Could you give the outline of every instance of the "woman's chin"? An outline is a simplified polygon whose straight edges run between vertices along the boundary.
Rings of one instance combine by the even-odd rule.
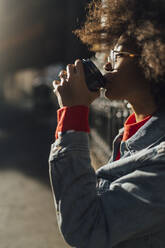
[[[112,101],[113,100],[114,100],[118,101],[123,100],[121,96],[118,94],[114,94],[116,93],[111,90],[107,89],[106,89],[104,93],[104,97]]]

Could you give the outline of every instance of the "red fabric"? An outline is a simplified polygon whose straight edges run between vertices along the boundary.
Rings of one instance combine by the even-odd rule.
[[[119,148],[118,153],[116,159],[117,160],[121,159],[120,158],[120,150]]]
[[[137,132],[139,128],[143,126],[151,117],[152,116],[147,116],[146,118],[139,122],[136,122],[135,112],[134,114],[133,112],[133,114],[129,116],[127,120],[125,121],[124,128],[124,132],[123,136],[122,141],[126,141],[127,140]],[[119,150],[117,155],[116,160],[120,159],[120,152]]]
[[[143,126],[151,117],[152,116],[149,116],[145,117],[142,121],[136,122],[136,118],[134,112],[133,114],[129,116],[124,125],[124,132],[122,141],[125,141],[135,134],[139,128]]]
[[[57,126],[55,135],[57,139],[58,137],[58,133],[70,130],[79,131],[90,132],[88,120],[89,108],[85,106],[74,106],[72,107],[64,107],[58,110],[57,113]]]

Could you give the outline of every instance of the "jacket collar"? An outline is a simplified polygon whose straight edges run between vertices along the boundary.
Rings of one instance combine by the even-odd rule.
[[[138,151],[151,146],[163,137],[165,136],[165,112],[163,111],[157,110],[153,115],[135,134],[125,142],[125,143],[129,150]]]
[[[156,111],[153,115],[132,137],[123,143],[130,151],[139,151],[145,148],[149,148],[150,147],[155,143],[157,142],[165,136],[165,112],[160,111]],[[125,175],[133,171],[137,168],[141,167],[142,165],[137,158],[139,157],[139,153],[134,153],[134,156],[129,156],[122,159],[118,161],[114,161],[107,164],[99,169],[98,169],[96,173],[98,178],[102,178],[107,179],[113,181],[120,177]],[[123,132],[123,127],[119,132],[118,138]]]

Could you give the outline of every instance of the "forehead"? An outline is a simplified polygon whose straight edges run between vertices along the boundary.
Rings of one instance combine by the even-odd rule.
[[[116,45],[115,45],[113,50],[120,52],[122,50],[123,46],[123,45],[117,43]]]
[[[124,45],[124,49],[127,45],[127,39],[122,36],[120,36],[115,45],[113,49],[113,50],[120,51],[121,51],[121,50],[123,47]]]
[[[116,43],[113,48],[113,50],[120,51],[136,53],[139,53],[136,46],[135,41],[134,41],[130,38],[122,36],[121,36]]]

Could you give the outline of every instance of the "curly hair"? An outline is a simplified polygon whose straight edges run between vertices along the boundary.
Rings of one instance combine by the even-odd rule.
[[[146,78],[151,84],[151,89],[156,101],[158,105],[161,105],[165,95],[165,0],[93,0],[87,7],[87,18],[85,23],[81,29],[75,31],[75,33],[83,42],[87,44],[92,51],[108,51],[112,48],[119,38],[119,37],[123,35],[129,39],[134,41],[135,46],[139,52],[139,65]]]

